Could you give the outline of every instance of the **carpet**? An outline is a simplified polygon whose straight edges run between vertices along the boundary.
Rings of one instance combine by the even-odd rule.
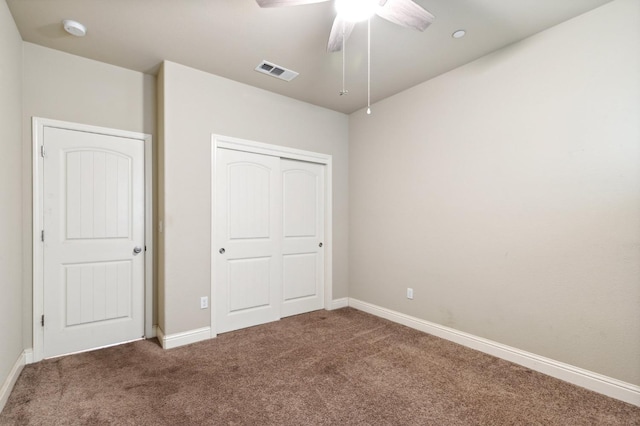
[[[333,311],[318,311],[247,329],[223,334],[214,339],[170,350],[162,350],[154,339],[49,360],[25,366],[0,417],[0,425],[441,425],[640,425],[640,408],[561,381],[514,364],[350,308]]]

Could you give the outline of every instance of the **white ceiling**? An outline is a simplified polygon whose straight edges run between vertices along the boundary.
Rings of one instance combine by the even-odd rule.
[[[155,74],[161,61],[165,59],[334,110],[349,113],[366,106],[366,22],[357,24],[347,44],[347,96],[339,96],[342,84],[342,53],[326,53],[326,44],[334,16],[333,2],[290,7],[262,9],[252,0],[6,0],[22,37],[26,41],[104,62],[147,73]],[[612,0],[414,0],[437,17],[435,22],[423,33],[401,27],[377,17],[372,19],[372,84],[372,103],[377,101],[606,3]],[[262,59],[301,73],[294,81],[286,82],[253,71]],[[88,32],[85,38],[76,38],[64,32],[61,23],[62,19],[74,19],[87,26]],[[467,29],[467,37],[454,40],[450,35],[458,29]]]

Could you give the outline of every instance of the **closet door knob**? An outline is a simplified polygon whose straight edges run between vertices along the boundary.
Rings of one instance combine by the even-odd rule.
[[[225,253],[225,249],[223,248],[222,247],[219,251],[220,254],[224,254]]]

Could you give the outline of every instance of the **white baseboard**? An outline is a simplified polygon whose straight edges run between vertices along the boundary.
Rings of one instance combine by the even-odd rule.
[[[467,333],[365,302],[349,297],[348,302],[349,306],[354,308],[433,335],[523,366],[542,373],[605,395],[640,407],[640,386],[635,385],[564,363],[515,348]]]
[[[161,328],[157,325],[157,337],[163,349],[170,349],[210,339],[211,337],[211,327],[205,327],[184,332],[166,335]]]
[[[348,307],[349,305],[349,300],[348,296],[343,298],[337,299],[332,300],[331,304],[328,310],[333,310]]]
[[[33,349],[31,348],[24,350],[25,358],[25,364],[30,364],[34,363]]]
[[[5,380],[0,389],[0,412],[3,410],[7,402],[15,384],[20,374],[26,363],[27,355],[25,350],[19,356],[9,373],[8,377]]]

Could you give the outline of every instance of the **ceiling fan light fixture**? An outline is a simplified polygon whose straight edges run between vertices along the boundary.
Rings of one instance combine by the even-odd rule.
[[[335,6],[338,16],[348,22],[358,22],[366,20],[374,15],[379,6],[379,0],[335,0]]]

